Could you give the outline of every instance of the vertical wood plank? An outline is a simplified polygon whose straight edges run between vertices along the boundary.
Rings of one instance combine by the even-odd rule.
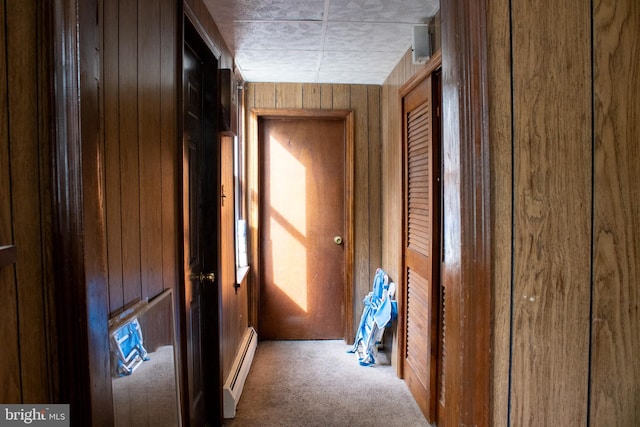
[[[381,264],[387,273],[395,280],[402,277],[400,269],[401,262],[402,234],[397,231],[402,229],[402,210],[396,207],[403,205],[402,168],[397,166],[402,164],[401,107],[399,93],[399,88],[414,75],[406,68],[407,58],[411,59],[411,51],[409,48],[382,86],[382,118],[382,158],[381,163],[383,180],[381,184],[382,192],[382,244]],[[395,329],[392,338],[392,350],[395,356],[390,363],[397,368],[401,366],[402,356],[398,350],[399,336]],[[403,298],[401,286],[396,297],[399,301]]]
[[[302,84],[302,108],[307,109],[321,109],[321,92],[319,84]]]
[[[140,227],[141,245],[140,250],[142,298],[150,298],[162,292],[162,187],[161,142],[160,127],[161,123],[160,110],[161,101],[160,90],[161,86],[160,73],[161,69],[160,32],[160,4],[156,1],[139,1],[138,6],[138,62],[138,109],[139,163],[140,195]]]
[[[245,122],[248,123],[250,122],[249,117],[251,109],[255,107],[255,83],[245,83],[245,102],[246,107],[245,112],[247,117],[245,117]],[[248,140],[250,140],[248,134],[250,126],[247,126],[246,133],[247,131]]]
[[[515,199],[515,241],[512,385],[512,425],[550,425],[577,426],[586,425],[590,289],[591,228],[591,115],[590,11],[588,2],[572,0],[559,5],[550,1],[531,2],[517,1],[512,3],[513,32]]]
[[[257,116],[252,112],[257,103],[257,84],[248,83],[247,88],[245,116],[246,128],[247,169],[246,173],[247,191],[248,226],[247,233],[248,254],[252,262],[252,267],[249,272],[248,282],[252,288],[248,291],[249,306],[248,311],[248,322],[259,331],[260,327],[259,323],[260,285],[259,243],[260,238],[258,226],[259,222],[259,167],[260,161],[259,157],[258,130]]]
[[[383,208],[382,221],[383,234],[382,238],[384,242],[383,246],[382,263],[388,274],[395,278],[401,277],[400,267],[402,242],[401,237],[402,222],[401,209],[396,208],[403,205],[402,194],[402,169],[397,165],[402,165],[401,124],[401,109],[399,93],[399,89],[411,76],[405,71],[405,57],[412,55],[409,49],[396,66],[383,85],[382,106],[382,130],[383,134],[382,141],[382,166],[384,178],[382,182],[382,204]]]
[[[176,158],[178,150],[178,139],[175,119],[178,115],[176,90],[177,90],[176,60],[177,32],[176,24],[177,20],[175,3],[171,0],[161,0],[161,50],[160,54],[161,58],[161,140],[162,229],[162,257],[163,289],[173,288],[177,286],[177,214],[176,183],[178,179],[177,172]]]
[[[506,427],[508,423],[510,343],[511,325],[511,247],[512,237],[511,228],[513,223],[512,210],[512,169],[511,82],[509,0],[504,0],[489,2],[488,23],[489,74],[496,77],[489,80],[490,114],[490,139],[492,143],[491,155],[492,213],[493,234],[491,251],[492,255],[493,292],[492,297],[493,328],[491,345],[493,361],[492,368],[491,425],[497,427]]]
[[[640,56],[637,51],[640,44],[640,3],[633,0],[599,0],[594,2],[594,61],[595,117],[594,260],[594,272],[590,414],[591,426],[636,425],[640,417],[640,290],[640,166],[640,152],[638,148],[640,137],[640,79]]]
[[[46,343],[45,330],[42,255],[41,251],[42,233],[40,219],[39,157],[37,121],[38,116],[37,37],[37,3],[30,1],[13,1],[6,2],[7,15],[12,17],[7,20],[7,67],[10,84],[8,90],[11,178],[14,242],[17,248],[18,261],[15,266],[17,282],[19,320],[21,353],[22,399],[27,402],[46,401],[49,397],[48,370],[45,352],[34,351]]]
[[[354,314],[361,313],[363,308],[362,299],[369,292],[372,278],[369,273],[370,257],[369,232],[370,228],[369,205],[369,144],[368,119],[368,106],[367,85],[351,85],[351,108],[355,114],[355,182],[354,195],[355,199],[354,216],[354,281],[355,301]]]
[[[120,94],[119,98],[120,128],[121,198],[121,210],[127,214],[122,214],[122,253],[123,265],[124,301],[125,305],[140,299],[142,295],[141,282],[140,243],[140,204],[139,181],[138,112],[138,1],[119,0],[119,80]]]
[[[329,84],[321,84],[320,87],[321,107],[319,108],[326,109],[333,109],[333,85]]]
[[[276,108],[276,87],[275,83],[257,83],[252,85],[255,89],[255,101],[254,108]]]
[[[107,241],[107,255],[109,287],[109,311],[114,314],[124,306],[124,295],[122,271],[122,236],[120,195],[121,183],[120,153],[119,100],[118,74],[119,62],[118,20],[119,16],[118,2],[105,1],[104,6],[104,14],[103,73],[104,125],[106,193],[105,197]]]
[[[11,181],[9,128],[8,84],[9,77],[7,72],[6,55],[7,48],[5,35],[6,35],[5,3],[0,1],[0,104],[2,108],[0,111],[0,246],[5,245],[13,244],[12,218],[11,203]]]
[[[333,109],[349,109],[351,105],[351,86],[346,84],[333,84]]]
[[[3,362],[0,366],[0,381],[3,385],[0,389],[0,402],[9,403],[21,403],[20,361],[16,287],[16,278],[15,267],[12,265],[0,268],[0,291],[3,297],[0,301],[0,340],[3,344]],[[0,116],[0,245],[13,244],[11,201],[11,186],[8,123],[8,104],[7,83],[8,77],[5,59],[7,46],[5,36],[6,32],[5,3],[0,1],[0,83],[0,104],[2,108]]]
[[[370,253],[368,277],[373,278],[377,268],[381,266],[381,248],[382,244],[381,229],[381,184],[382,180],[381,157],[380,107],[380,93],[381,91],[379,86],[372,85],[367,87],[367,118],[369,142],[369,156],[368,154],[369,174],[368,178],[369,186],[369,200],[368,207],[370,220],[369,225],[369,231]]]
[[[276,97],[275,104],[276,108],[295,108],[297,109],[302,108],[302,85],[298,83],[276,83],[275,87]]]
[[[53,249],[53,212],[52,155],[54,138],[51,130],[52,110],[49,100],[52,92],[51,75],[52,52],[50,46],[51,40],[51,23],[49,10],[46,5],[41,2],[36,2],[38,11],[37,30],[38,92],[38,133],[39,147],[40,205],[41,238],[40,245],[43,274],[43,316],[45,320],[44,329],[46,342],[42,350],[44,359],[48,369],[47,381],[49,386],[47,391],[48,401],[53,401],[58,394],[59,374],[58,368],[59,364],[57,355],[58,337],[55,316],[55,304],[56,292],[54,276]]]
[[[21,368],[20,364],[19,335],[15,271],[14,265],[4,267],[0,268],[0,291],[2,291],[2,299],[0,302],[0,337],[3,347],[3,362],[0,368],[0,379],[3,385],[0,389],[0,401],[7,404],[16,404],[22,402]]]

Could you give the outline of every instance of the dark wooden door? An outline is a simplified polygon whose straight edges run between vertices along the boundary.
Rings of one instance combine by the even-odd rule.
[[[190,423],[195,426],[204,425],[207,420],[218,421],[220,417],[219,326],[218,292],[215,274],[217,270],[218,203],[217,178],[217,142],[215,136],[215,110],[206,99],[215,99],[215,89],[211,78],[206,76],[217,66],[203,58],[201,52],[186,43],[184,47],[183,67],[184,103],[183,170],[184,279],[185,330],[187,377],[187,404]]]
[[[343,119],[315,118],[261,118],[259,125],[259,134],[261,151],[261,242],[260,251],[261,281],[259,326],[261,339],[335,339],[344,337],[343,306],[345,279],[345,253],[343,240],[345,233],[345,123]]]
[[[439,174],[439,152],[438,121],[434,120],[433,81],[430,75],[403,97],[405,198],[404,237],[404,299],[404,342],[403,369],[405,380],[422,411],[430,422],[434,423],[436,415],[438,336],[439,300],[439,222],[440,200],[438,180]]]

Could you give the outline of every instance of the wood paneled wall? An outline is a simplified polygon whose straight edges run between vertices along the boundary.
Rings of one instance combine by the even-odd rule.
[[[419,71],[425,66],[412,64],[412,52],[409,48],[384,82],[381,94],[381,173],[382,177],[381,184],[381,230],[382,247],[381,252],[381,265],[393,281],[397,281],[401,279],[402,251],[402,209],[403,203],[402,138],[401,101],[399,89]],[[440,12],[431,21],[433,28],[432,32],[434,52],[441,49]],[[400,359],[397,353],[398,337],[394,328],[392,334],[392,365],[397,367]],[[398,299],[403,297],[399,294]]]
[[[103,25],[103,63],[104,134],[105,158],[103,166],[104,176],[109,294],[109,309],[112,316],[141,299],[152,298],[166,289],[175,288],[180,281],[178,268],[179,222],[179,204],[177,184],[179,139],[177,125],[181,112],[178,108],[179,92],[182,88],[178,69],[181,39],[177,4],[172,0],[102,1]],[[244,292],[224,294],[222,304],[224,335],[222,352],[223,380],[228,374],[244,332],[247,326],[247,297]],[[232,68],[232,58],[203,0],[187,0],[184,5],[186,15],[192,22],[205,42],[217,57],[219,68]]]
[[[177,229],[177,148],[178,98],[179,84],[178,67],[180,31],[177,4],[171,0],[153,1],[147,0],[127,1],[101,1],[103,29],[102,71],[104,110],[104,134],[105,156],[104,166],[109,292],[109,308],[112,315],[140,299],[151,298],[167,288],[173,288],[178,280],[176,267]],[[188,0],[185,5],[187,16],[196,21],[204,39],[218,54],[220,67],[230,67],[233,60],[202,0]]]
[[[0,246],[16,245],[16,262],[0,267],[0,345],[2,349],[0,373],[0,403],[34,403],[51,402],[56,391],[56,351],[53,300],[53,280],[51,250],[51,143],[48,101],[49,91],[47,33],[48,23],[42,3],[35,0],[11,0],[0,2]]]
[[[640,149],[640,105],[638,75],[640,71],[640,4],[632,0],[596,0],[563,2],[491,2],[489,16],[490,87],[492,156],[493,274],[494,285],[492,426],[518,425],[636,425],[640,419],[640,293],[638,288],[640,265]]]
[[[381,164],[383,177],[382,182],[382,266],[393,281],[401,280],[402,252],[403,197],[402,142],[401,99],[399,93],[399,89],[422,68],[422,65],[413,65],[412,60],[412,52],[409,48],[382,86],[382,160]],[[395,326],[392,330],[392,365],[398,369],[402,357],[398,353],[398,332]],[[404,297],[399,293],[396,298],[400,300]],[[399,286],[400,293],[403,287]]]
[[[112,316],[140,299],[151,298],[168,288],[174,288],[177,282],[176,250],[177,246],[177,123],[177,9],[174,1],[103,1],[103,42],[102,71],[104,110],[104,176],[109,294],[109,309]]]
[[[354,313],[353,325],[357,325],[363,308],[362,300],[370,290],[375,269],[381,266],[381,157],[381,130],[380,126],[381,114],[381,87],[372,85],[275,83],[251,83],[247,85],[246,101],[247,113],[253,108],[286,109],[316,109],[353,110],[355,117],[355,176],[354,193],[355,197],[354,218],[354,264],[353,268],[354,292]],[[255,272],[251,272],[253,283],[257,283]]]

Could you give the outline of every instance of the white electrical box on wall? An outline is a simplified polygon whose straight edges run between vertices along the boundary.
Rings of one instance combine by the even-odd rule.
[[[414,64],[424,64],[431,58],[431,36],[428,24],[422,24],[413,26],[412,49],[412,60]]]

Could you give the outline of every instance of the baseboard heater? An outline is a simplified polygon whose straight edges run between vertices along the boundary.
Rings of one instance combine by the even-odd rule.
[[[258,340],[256,330],[250,326],[245,333],[241,344],[230,373],[223,387],[223,392],[224,418],[234,418],[236,414],[236,408],[242,392],[246,378],[249,372],[256,349]]]

